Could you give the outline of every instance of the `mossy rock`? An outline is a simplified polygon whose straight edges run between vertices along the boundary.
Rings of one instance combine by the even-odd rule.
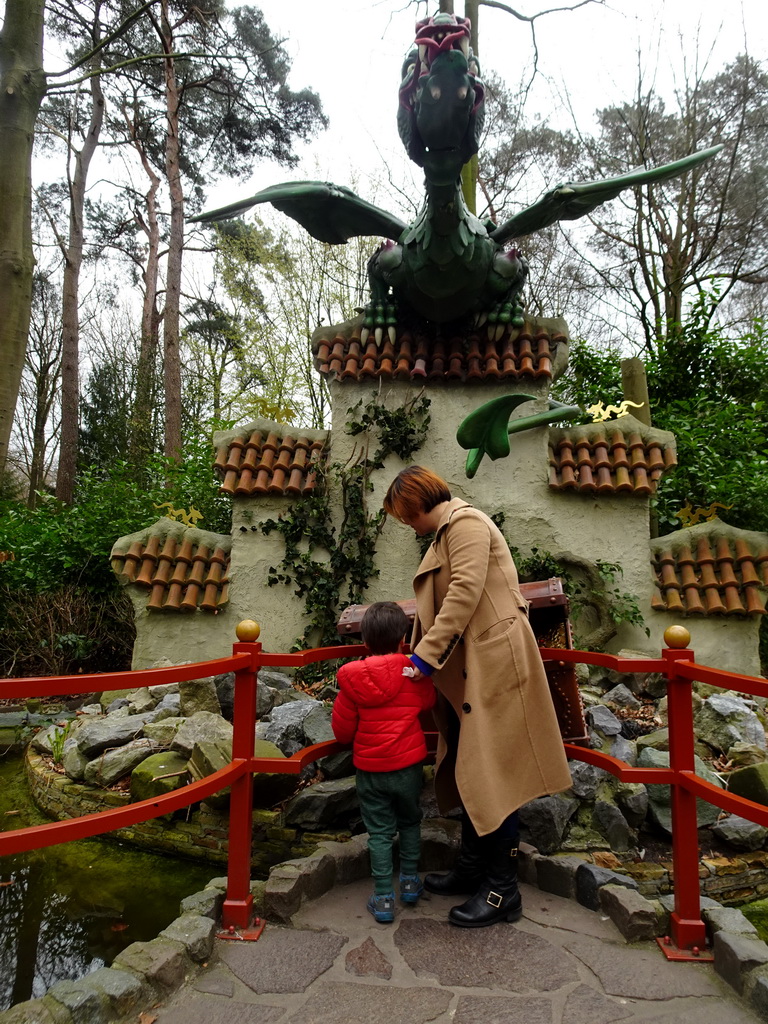
[[[768,762],[758,763],[731,772],[728,777],[728,791],[768,807]]]
[[[762,899],[739,907],[742,913],[756,928],[760,939],[764,942],[768,942],[768,899]]]
[[[187,759],[175,751],[166,751],[151,755],[139,764],[132,772],[130,789],[132,801],[144,800],[171,792],[183,785],[187,771]]]

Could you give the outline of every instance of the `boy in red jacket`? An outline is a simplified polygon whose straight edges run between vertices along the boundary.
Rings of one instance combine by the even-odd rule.
[[[337,676],[339,691],[333,707],[332,728],[337,741],[352,744],[358,795],[362,818],[369,835],[368,846],[375,889],[366,906],[378,923],[394,921],[393,859],[392,851],[395,835],[399,832],[400,848],[399,892],[402,903],[416,903],[424,890],[419,875],[422,767],[428,751],[418,715],[435,704],[435,689],[428,677],[417,681],[411,678],[412,661],[402,653],[403,640],[410,627],[406,614],[393,601],[372,604],[361,621],[361,635],[372,656],[342,665]]]

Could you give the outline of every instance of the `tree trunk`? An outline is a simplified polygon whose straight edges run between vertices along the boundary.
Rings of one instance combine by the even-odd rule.
[[[73,499],[79,436],[79,280],[83,257],[84,235],[84,206],[87,176],[90,164],[98,143],[104,116],[104,98],[99,76],[95,75],[90,80],[92,104],[89,128],[82,149],[75,153],[75,172],[69,182],[70,202],[69,237],[66,249],[63,279],[62,315],[61,424],[59,461],[56,486],[56,497],[69,504]],[[100,65],[100,56],[95,56],[90,68],[94,72]],[[98,4],[94,17],[94,25],[98,26]],[[93,40],[94,47],[100,42],[96,33]]]
[[[42,59],[44,16],[44,0],[6,0],[4,24],[0,36],[0,311],[0,441],[0,473],[4,471],[14,413],[19,390],[27,342],[32,299],[34,260],[31,227],[31,158],[35,123],[46,88]]]
[[[151,183],[145,198],[145,216],[137,210],[136,219],[147,238],[148,250],[146,263],[143,273],[145,289],[142,311],[140,349],[137,369],[136,390],[130,428],[129,457],[135,480],[142,481],[148,459],[153,450],[153,409],[156,392],[155,383],[155,368],[159,337],[159,327],[162,317],[157,308],[160,249],[160,229],[157,211],[157,195],[161,180],[153,169],[141,140],[135,130],[135,125],[124,110],[133,144],[139,155],[145,172]]]
[[[184,200],[179,157],[179,114],[180,98],[172,52],[173,38],[168,16],[167,0],[162,1],[163,46],[165,51],[165,89],[167,128],[165,154],[171,204],[171,214],[166,279],[166,297],[164,319],[165,455],[178,461],[181,455],[181,378],[179,340],[181,278],[184,235]]]

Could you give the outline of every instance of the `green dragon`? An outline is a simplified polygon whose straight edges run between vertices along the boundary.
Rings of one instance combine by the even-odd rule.
[[[353,236],[372,235],[386,238],[368,262],[370,301],[365,310],[363,342],[372,328],[379,343],[385,327],[393,341],[398,320],[410,314],[439,324],[472,316],[477,324],[487,319],[489,333],[524,324],[521,296],[528,274],[528,264],[517,248],[504,249],[505,243],[560,221],[580,218],[628,188],[678,176],[717,153],[723,146],[716,146],[653,169],[639,168],[609,180],[560,184],[501,225],[476,217],[467,207],[460,185],[461,169],[478,150],[484,115],[484,89],[477,60],[469,48],[470,22],[462,17],[442,13],[417,23],[415,42],[402,67],[397,120],[400,136],[410,158],[425,170],[425,206],[411,225],[363,200],[346,187],[318,181],[290,182],[271,186],[246,199],[191,219],[202,223],[238,217],[254,205],[268,202],[301,224],[317,240],[340,245]]]

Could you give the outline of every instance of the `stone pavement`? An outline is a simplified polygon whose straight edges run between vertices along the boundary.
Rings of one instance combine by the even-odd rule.
[[[667,962],[654,942],[627,944],[610,920],[574,902],[523,884],[524,916],[519,922],[480,929],[460,929],[447,924],[447,912],[457,899],[426,894],[417,906],[399,906],[394,925],[377,924],[365,908],[371,881],[367,879],[335,887],[318,899],[304,904],[287,927],[269,922],[257,943],[215,940],[213,954],[197,974],[165,1003],[152,1009],[142,1020],[165,1024],[427,1024],[609,1024],[620,1021],[630,1024],[757,1024],[761,1020],[716,973],[712,965]]]

